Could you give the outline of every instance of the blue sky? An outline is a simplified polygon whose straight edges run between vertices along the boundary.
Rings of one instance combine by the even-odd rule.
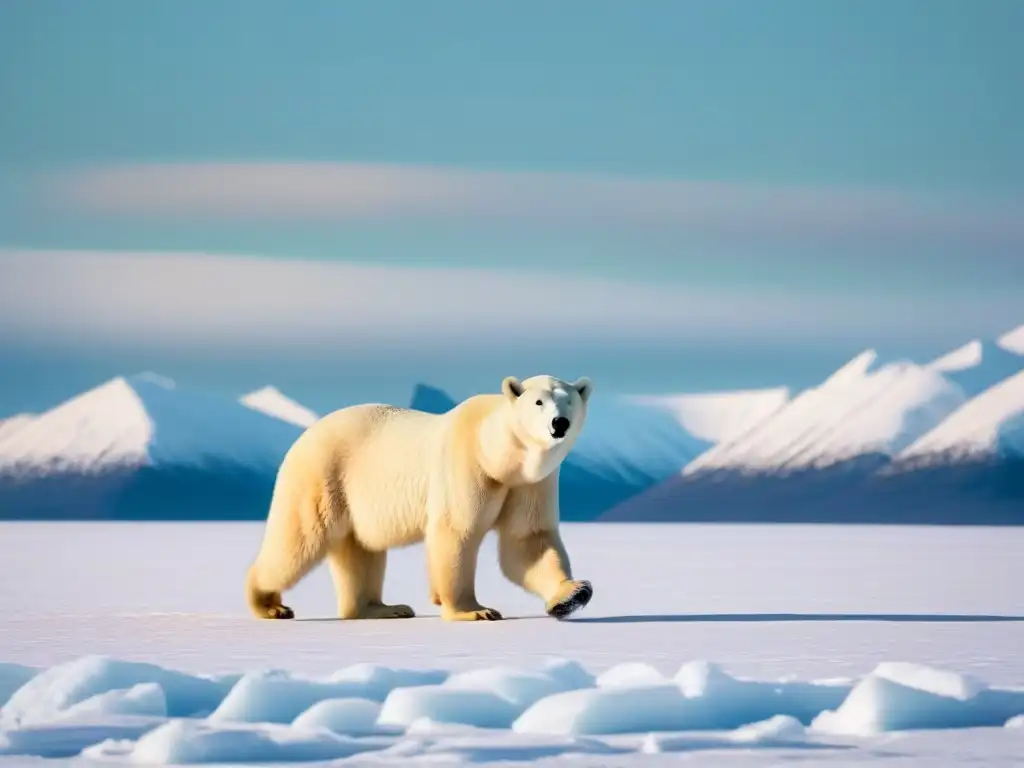
[[[416,378],[481,389],[511,370],[599,376],[610,390],[661,390],[810,383],[866,345],[924,358],[976,336],[992,336],[1024,320],[1024,49],[1019,44],[1024,5],[1013,1],[750,2],[372,3],[305,2],[298,11],[266,2],[12,0],[0,6],[0,229],[1,348],[9,374],[0,385],[0,413],[43,407],[105,376],[146,366],[198,385],[234,392],[274,381],[321,410],[348,398],[401,399]],[[323,294],[304,298],[301,281],[316,274]],[[186,253],[208,253],[208,266],[165,254]],[[248,256],[275,263],[271,275],[249,265]],[[286,298],[266,286],[296,285]],[[110,252],[140,263],[129,271]],[[89,253],[38,255],[39,248]],[[337,267],[323,274],[310,261]]]

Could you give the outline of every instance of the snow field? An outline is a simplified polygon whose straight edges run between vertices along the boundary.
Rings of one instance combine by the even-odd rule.
[[[4,664],[0,681],[11,693],[0,709],[0,756],[82,757],[93,760],[153,764],[324,761],[371,753],[383,760],[444,755],[491,759],[533,759],[571,753],[626,754],[737,748],[857,749],[861,741],[883,733],[926,729],[995,728],[1020,729],[1024,724],[1024,689],[1000,688],[952,671],[907,662],[884,662],[858,680],[767,681],[738,678],[706,659],[685,662],[671,679],[641,661],[618,664],[596,676],[574,661],[555,658],[533,668],[498,666],[455,672],[439,669],[413,670],[366,664],[346,667],[324,678],[298,676],[278,669],[223,676],[193,675],[151,664],[90,655],[37,672]]]
[[[425,587],[423,549],[414,547],[389,554],[385,597],[414,606],[416,620],[347,623],[334,618],[336,601],[329,574],[320,568],[289,593],[296,622],[258,622],[248,615],[238,586],[264,531],[261,524],[9,523],[0,528],[0,768],[47,766],[183,762],[260,763],[328,758],[352,764],[443,761],[572,764],[585,768],[675,764],[681,753],[695,753],[700,764],[746,765],[808,756],[815,764],[889,761],[901,765],[1010,764],[1024,752],[1024,658],[1023,531],[1019,528],[765,525],[565,525],[563,531],[576,572],[595,581],[595,599],[576,618],[560,623],[545,616],[537,600],[503,579],[491,537],[480,552],[479,597],[502,611],[508,620],[455,626],[441,621]]]

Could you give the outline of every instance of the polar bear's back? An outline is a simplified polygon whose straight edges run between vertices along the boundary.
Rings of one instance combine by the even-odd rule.
[[[282,464],[275,493],[286,506],[315,504],[326,527],[341,533],[351,530],[366,547],[373,549],[416,541],[424,528],[430,475],[443,451],[447,420],[446,416],[380,404],[366,404],[344,408],[325,415],[302,434],[289,451]],[[308,494],[315,495],[315,499],[299,500]]]

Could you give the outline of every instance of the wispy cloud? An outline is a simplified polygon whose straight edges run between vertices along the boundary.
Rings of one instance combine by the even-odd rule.
[[[1024,246],[1024,198],[982,202],[964,197],[925,195],[882,188],[768,184],[640,178],[590,174],[469,170],[456,167],[317,162],[313,163],[227,163],[114,165],[63,171],[40,177],[40,193],[48,203],[81,212],[108,215],[261,221],[367,220],[392,218],[530,222],[544,224],[663,229],[697,237],[730,241],[779,242],[840,241]]]
[[[0,336],[24,341],[162,346],[202,346],[228,349],[297,348],[331,350],[378,345],[522,344],[535,345],[671,342],[788,341],[960,340],[965,333],[996,333],[1021,322],[1017,303],[970,296],[951,301],[879,297],[700,288],[494,270],[362,266],[332,262],[280,260],[184,253],[166,254],[0,250]]]

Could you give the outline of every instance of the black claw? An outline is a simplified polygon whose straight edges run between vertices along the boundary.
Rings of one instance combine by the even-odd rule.
[[[279,619],[293,619],[295,615],[293,610],[291,608],[282,605],[272,609],[270,618]]]
[[[587,605],[593,596],[593,589],[590,581],[581,581],[577,587],[568,597],[552,606],[548,611],[549,615],[559,620],[561,620]]]

